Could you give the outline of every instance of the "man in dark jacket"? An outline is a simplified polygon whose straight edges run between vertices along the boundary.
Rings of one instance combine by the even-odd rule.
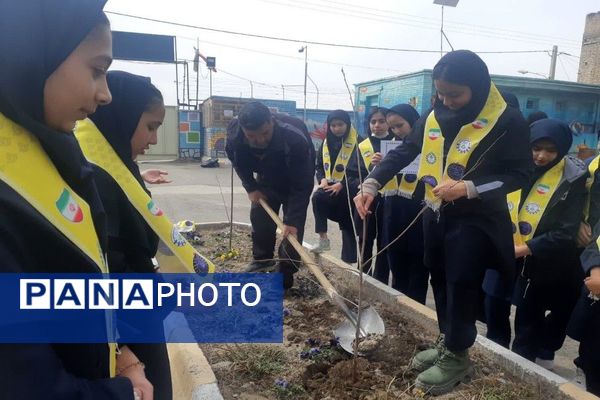
[[[258,203],[260,199],[264,199],[276,213],[283,207],[284,238],[291,234],[302,242],[308,204],[314,184],[315,162],[314,148],[305,124],[296,118],[280,114],[272,115],[269,109],[259,102],[252,102],[245,105],[240,111],[238,117],[231,122],[227,129],[228,137],[226,151],[252,203],[250,215],[252,226],[253,260],[247,268],[248,272],[266,271],[275,269],[284,274],[284,289],[293,285],[293,273],[298,269],[291,260],[299,260],[299,256],[288,242],[284,241],[278,250],[279,262],[277,266],[272,260],[274,251],[276,225]]]

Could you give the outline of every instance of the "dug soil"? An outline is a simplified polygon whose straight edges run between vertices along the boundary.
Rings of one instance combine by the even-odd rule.
[[[294,287],[286,292],[284,300],[284,342],[280,344],[259,345],[243,344],[204,344],[200,345],[215,373],[221,393],[226,400],[299,399],[336,400],[356,399],[367,400],[410,399],[429,397],[426,393],[414,391],[413,384],[417,374],[407,369],[411,357],[418,351],[431,346],[435,338],[425,332],[423,328],[403,319],[390,307],[380,304],[373,304],[385,322],[386,333],[375,349],[365,356],[354,359],[337,345],[332,331],[344,318],[317,283],[306,267],[295,275]],[[526,384],[495,365],[481,355],[474,353],[475,372],[469,383],[459,385],[453,392],[435,398],[442,399],[496,400],[529,399],[557,400],[566,398],[551,388]],[[217,263],[217,272],[240,272],[251,259],[251,237],[248,231],[236,227],[233,233],[232,245],[234,252],[229,251],[229,229],[198,232],[201,236],[197,248]],[[335,267],[323,264],[323,270],[336,287]],[[338,288],[346,296],[352,297],[349,291]]]

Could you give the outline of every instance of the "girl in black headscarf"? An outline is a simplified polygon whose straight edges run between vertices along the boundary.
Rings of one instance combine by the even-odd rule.
[[[101,251],[106,247],[104,213],[92,176],[92,170],[85,160],[72,132],[75,122],[94,112],[98,105],[110,103],[111,97],[104,77],[112,59],[110,26],[103,10],[105,0],[33,0],[20,2],[0,0],[0,72],[0,131],[2,135],[0,187],[0,247],[1,271],[17,273],[44,272],[99,273],[106,270]],[[125,346],[115,364],[122,377],[111,379],[111,349],[106,343],[92,344],[0,345],[0,376],[3,397],[14,399],[133,399],[133,392],[152,398],[152,390],[134,354]],[[69,223],[76,217],[69,213],[78,203],[83,210],[77,221],[95,245],[92,251],[69,233]],[[27,157],[38,162],[47,162],[47,168],[25,175],[11,167]],[[58,210],[45,206],[48,197],[62,193],[78,201],[65,209],[56,202]],[[59,183],[42,193],[35,190],[49,181]],[[22,141],[16,152],[11,152],[9,145]]]
[[[560,179],[547,204],[542,211],[541,217],[531,239],[515,247],[515,253],[519,263],[519,275],[513,299],[517,307],[515,321],[515,338],[512,348],[515,352],[552,370],[555,351],[560,349],[565,339],[567,326],[571,313],[578,299],[584,275],[579,262],[579,252],[575,241],[586,197],[585,183],[587,175],[587,169],[581,160],[567,155],[572,143],[572,133],[567,123],[554,119],[542,119],[531,124],[531,146],[535,168],[535,172],[522,192],[518,227],[522,235],[532,234],[531,223],[523,220],[522,213],[537,214],[540,201],[527,196],[534,192],[541,193],[553,187],[542,180],[556,168],[560,168]]]
[[[447,392],[471,373],[472,368],[468,353],[477,335],[475,323],[478,314],[481,286],[486,268],[496,268],[505,276],[513,276],[515,267],[511,224],[505,196],[526,184],[532,164],[528,140],[528,126],[518,110],[508,107],[491,81],[486,64],[475,54],[465,49],[448,53],[436,65],[432,74],[437,95],[433,110],[417,122],[411,133],[400,146],[391,151],[363,183],[363,192],[354,198],[358,213],[365,217],[377,190],[400,170],[408,165],[421,153],[418,178],[425,184],[425,201],[432,207],[424,213],[425,265],[429,268],[441,335],[436,342],[436,347],[417,354],[410,365],[421,372],[416,381],[416,386],[429,393],[435,394]]]
[[[392,275],[392,287],[425,305],[429,273],[423,262],[423,232],[421,220],[415,224],[398,240],[393,243],[386,251],[389,264]],[[418,183],[416,188],[407,190],[397,185],[416,181],[417,177],[413,171],[396,174],[396,188],[383,194],[383,245],[387,246],[394,241],[416,216],[422,207],[423,195],[423,183]],[[410,133],[412,128],[420,117],[417,111],[410,104],[399,104],[390,108],[386,114],[386,120],[397,141],[402,142]]]
[[[330,250],[330,244],[327,234],[327,220],[329,219],[338,223],[342,234],[342,248],[341,259],[348,263],[356,263],[356,242],[350,215],[353,210],[348,203],[348,196],[354,197],[356,188],[346,186],[345,172],[352,159],[356,158],[355,148],[357,141],[356,132],[352,129],[350,117],[346,111],[340,110],[334,110],[327,116],[327,132],[326,137],[317,154],[316,160],[316,178],[319,183],[318,189],[313,193],[311,201],[315,218],[315,232],[320,235],[319,244],[311,251],[318,253]],[[354,137],[350,138],[351,133]]]
[[[390,130],[385,117],[388,110],[382,107],[373,106],[369,111],[367,118],[367,138],[357,145],[360,155],[351,162],[348,168],[348,180],[352,188],[358,188],[363,180],[367,177],[368,173],[377,167],[380,163],[382,158],[381,149],[381,140],[393,140],[393,135]],[[371,261],[367,261],[372,257],[375,241],[377,241],[377,251],[383,250],[383,208],[380,194],[374,206],[375,212],[374,216],[368,219],[365,236],[363,238],[363,225],[357,214],[354,219],[359,240],[359,248],[364,250],[362,260],[362,269],[366,272],[371,269]],[[371,273],[375,278],[387,285],[389,277],[389,267],[386,253],[384,251],[376,257],[375,268]]]
[[[165,111],[162,94],[147,78],[120,71],[110,71],[107,76],[108,86],[112,94],[112,103],[101,107],[90,118],[115,151],[121,160],[144,189],[149,194],[136,163],[134,159],[150,146],[157,143],[157,131],[164,119]],[[156,253],[159,239],[132,204],[114,179],[103,169],[94,165],[94,176],[107,217],[108,245],[108,261],[113,273],[133,272],[142,273],[154,273],[152,259]],[[172,399],[171,379],[166,344],[130,344],[129,346],[146,366],[146,375],[153,386],[155,399]]]

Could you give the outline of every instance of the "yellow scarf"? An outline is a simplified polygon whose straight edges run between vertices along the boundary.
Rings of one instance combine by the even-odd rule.
[[[45,152],[36,138],[23,128],[0,113],[0,140],[5,161],[0,163],[0,178],[12,188],[90,259],[102,273],[108,273],[108,268],[94,225],[89,206],[63,179]],[[116,347],[115,343],[109,343],[109,355],[110,377],[115,376],[116,362]],[[107,314],[107,331],[111,331],[112,318]]]
[[[564,170],[565,162],[564,157],[560,162],[545,173],[537,180],[528,194],[520,210],[516,213],[521,197],[521,190],[511,193],[507,196],[511,218],[513,225],[513,237],[515,245],[521,245],[525,243],[533,237],[541,219],[552,197],[561,183]]]
[[[589,164],[588,169],[590,175],[586,181],[586,188],[588,192],[586,203],[584,210],[585,221],[587,221],[589,217],[591,198],[591,189],[594,183],[595,179],[595,174],[598,169],[600,162],[600,155],[594,158]]]
[[[328,181],[332,179],[336,182],[340,182],[343,180],[346,169],[346,167],[354,149],[357,141],[357,134],[354,128],[351,127],[350,131],[342,146],[340,151],[336,159],[335,164],[333,167],[333,175],[331,172],[331,163],[329,151],[326,138],[323,144],[322,154],[323,158],[323,167],[325,172],[325,176]]]
[[[91,120],[87,119],[77,123],[75,134],[88,161],[100,167],[110,175],[121,188],[131,203],[159,237],[176,256],[179,260],[181,265],[177,268],[172,269],[162,265],[160,269],[164,272],[182,272],[213,273],[215,269],[214,264],[195,250],[178,231],[171,221],[166,217],[124,164],[106,139]]]
[[[359,150],[363,159],[364,164],[369,172],[375,167],[370,163],[375,153],[374,149],[371,142],[368,137],[359,144]],[[382,194],[388,192],[392,191],[396,191],[398,187],[397,177],[395,176],[378,191]]]
[[[506,103],[493,83],[491,83],[489,95],[483,108],[473,123],[462,126],[451,146],[444,166],[444,138],[439,125],[435,117],[435,112],[431,112],[426,121],[418,176],[425,184],[425,202],[434,210],[438,210],[441,205],[441,199],[435,197],[432,191],[441,181],[450,178],[458,181],[463,178],[469,158],[479,144],[491,131],[506,108]]]

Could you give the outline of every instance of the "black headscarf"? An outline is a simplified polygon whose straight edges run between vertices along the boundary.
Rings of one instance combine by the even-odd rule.
[[[342,146],[343,142],[347,137],[349,133],[351,128],[351,124],[350,117],[346,111],[338,109],[333,111],[328,114],[327,119],[327,132],[326,134],[327,144],[330,154],[331,159],[335,160]],[[330,125],[333,120],[339,120],[344,122],[347,126],[346,131],[343,136],[336,136],[331,132]]]
[[[111,145],[120,158],[140,183],[144,186],[137,164],[132,160],[132,153],[131,140],[134,134],[142,114],[146,111],[150,102],[155,98],[162,99],[162,95],[151,82],[150,78],[136,75],[122,71],[110,71],[107,75],[108,86],[113,97],[112,102],[105,106],[101,106],[90,118]]]
[[[108,86],[114,100],[108,105],[100,107],[90,118],[112,147],[120,158],[148,194],[150,193],[145,186],[138,167],[132,157],[131,141],[142,115],[157,98],[162,99],[162,95],[151,82],[150,78],[140,76],[121,71],[110,71],[107,75]],[[158,244],[158,237],[130,202],[114,180],[103,171],[96,168],[97,183],[107,213],[109,240],[109,264],[119,272],[126,271],[151,272],[152,268],[149,259],[155,255]],[[115,251],[127,254],[125,261],[126,265],[122,266],[120,260],[111,259]]]
[[[387,111],[386,116],[393,113],[398,115],[405,119],[409,123],[412,128],[415,123],[420,117],[419,113],[409,104],[399,104],[392,107]]]
[[[556,146],[557,152],[557,157],[553,162],[543,167],[535,167],[536,176],[547,171],[558,163],[566,155],[567,155],[571,147],[573,138],[571,129],[565,122],[555,119],[542,119],[533,123],[530,128],[530,142],[532,145],[537,141],[543,139],[549,140]]]
[[[445,138],[445,147],[450,146],[462,126],[473,121],[483,108],[489,94],[491,81],[487,66],[479,56],[468,50],[456,50],[448,53],[441,58],[434,68],[432,76],[434,80],[443,80],[453,84],[467,86],[471,89],[472,97],[469,103],[459,110],[452,110],[447,107],[436,97],[434,105],[435,115]]]
[[[85,159],[72,132],[58,132],[46,126],[44,118],[44,89],[46,80],[68,57],[93,29],[97,25],[106,18],[102,10],[106,0],[28,0],[24,1],[0,0],[0,112],[13,121],[26,129],[37,138],[67,184],[81,196],[90,206],[96,229],[102,241],[104,230],[103,211],[92,177],[92,169]]]
[[[510,106],[517,109],[520,109],[520,104],[517,97],[512,93],[505,90],[500,90],[500,92],[506,103]]]

